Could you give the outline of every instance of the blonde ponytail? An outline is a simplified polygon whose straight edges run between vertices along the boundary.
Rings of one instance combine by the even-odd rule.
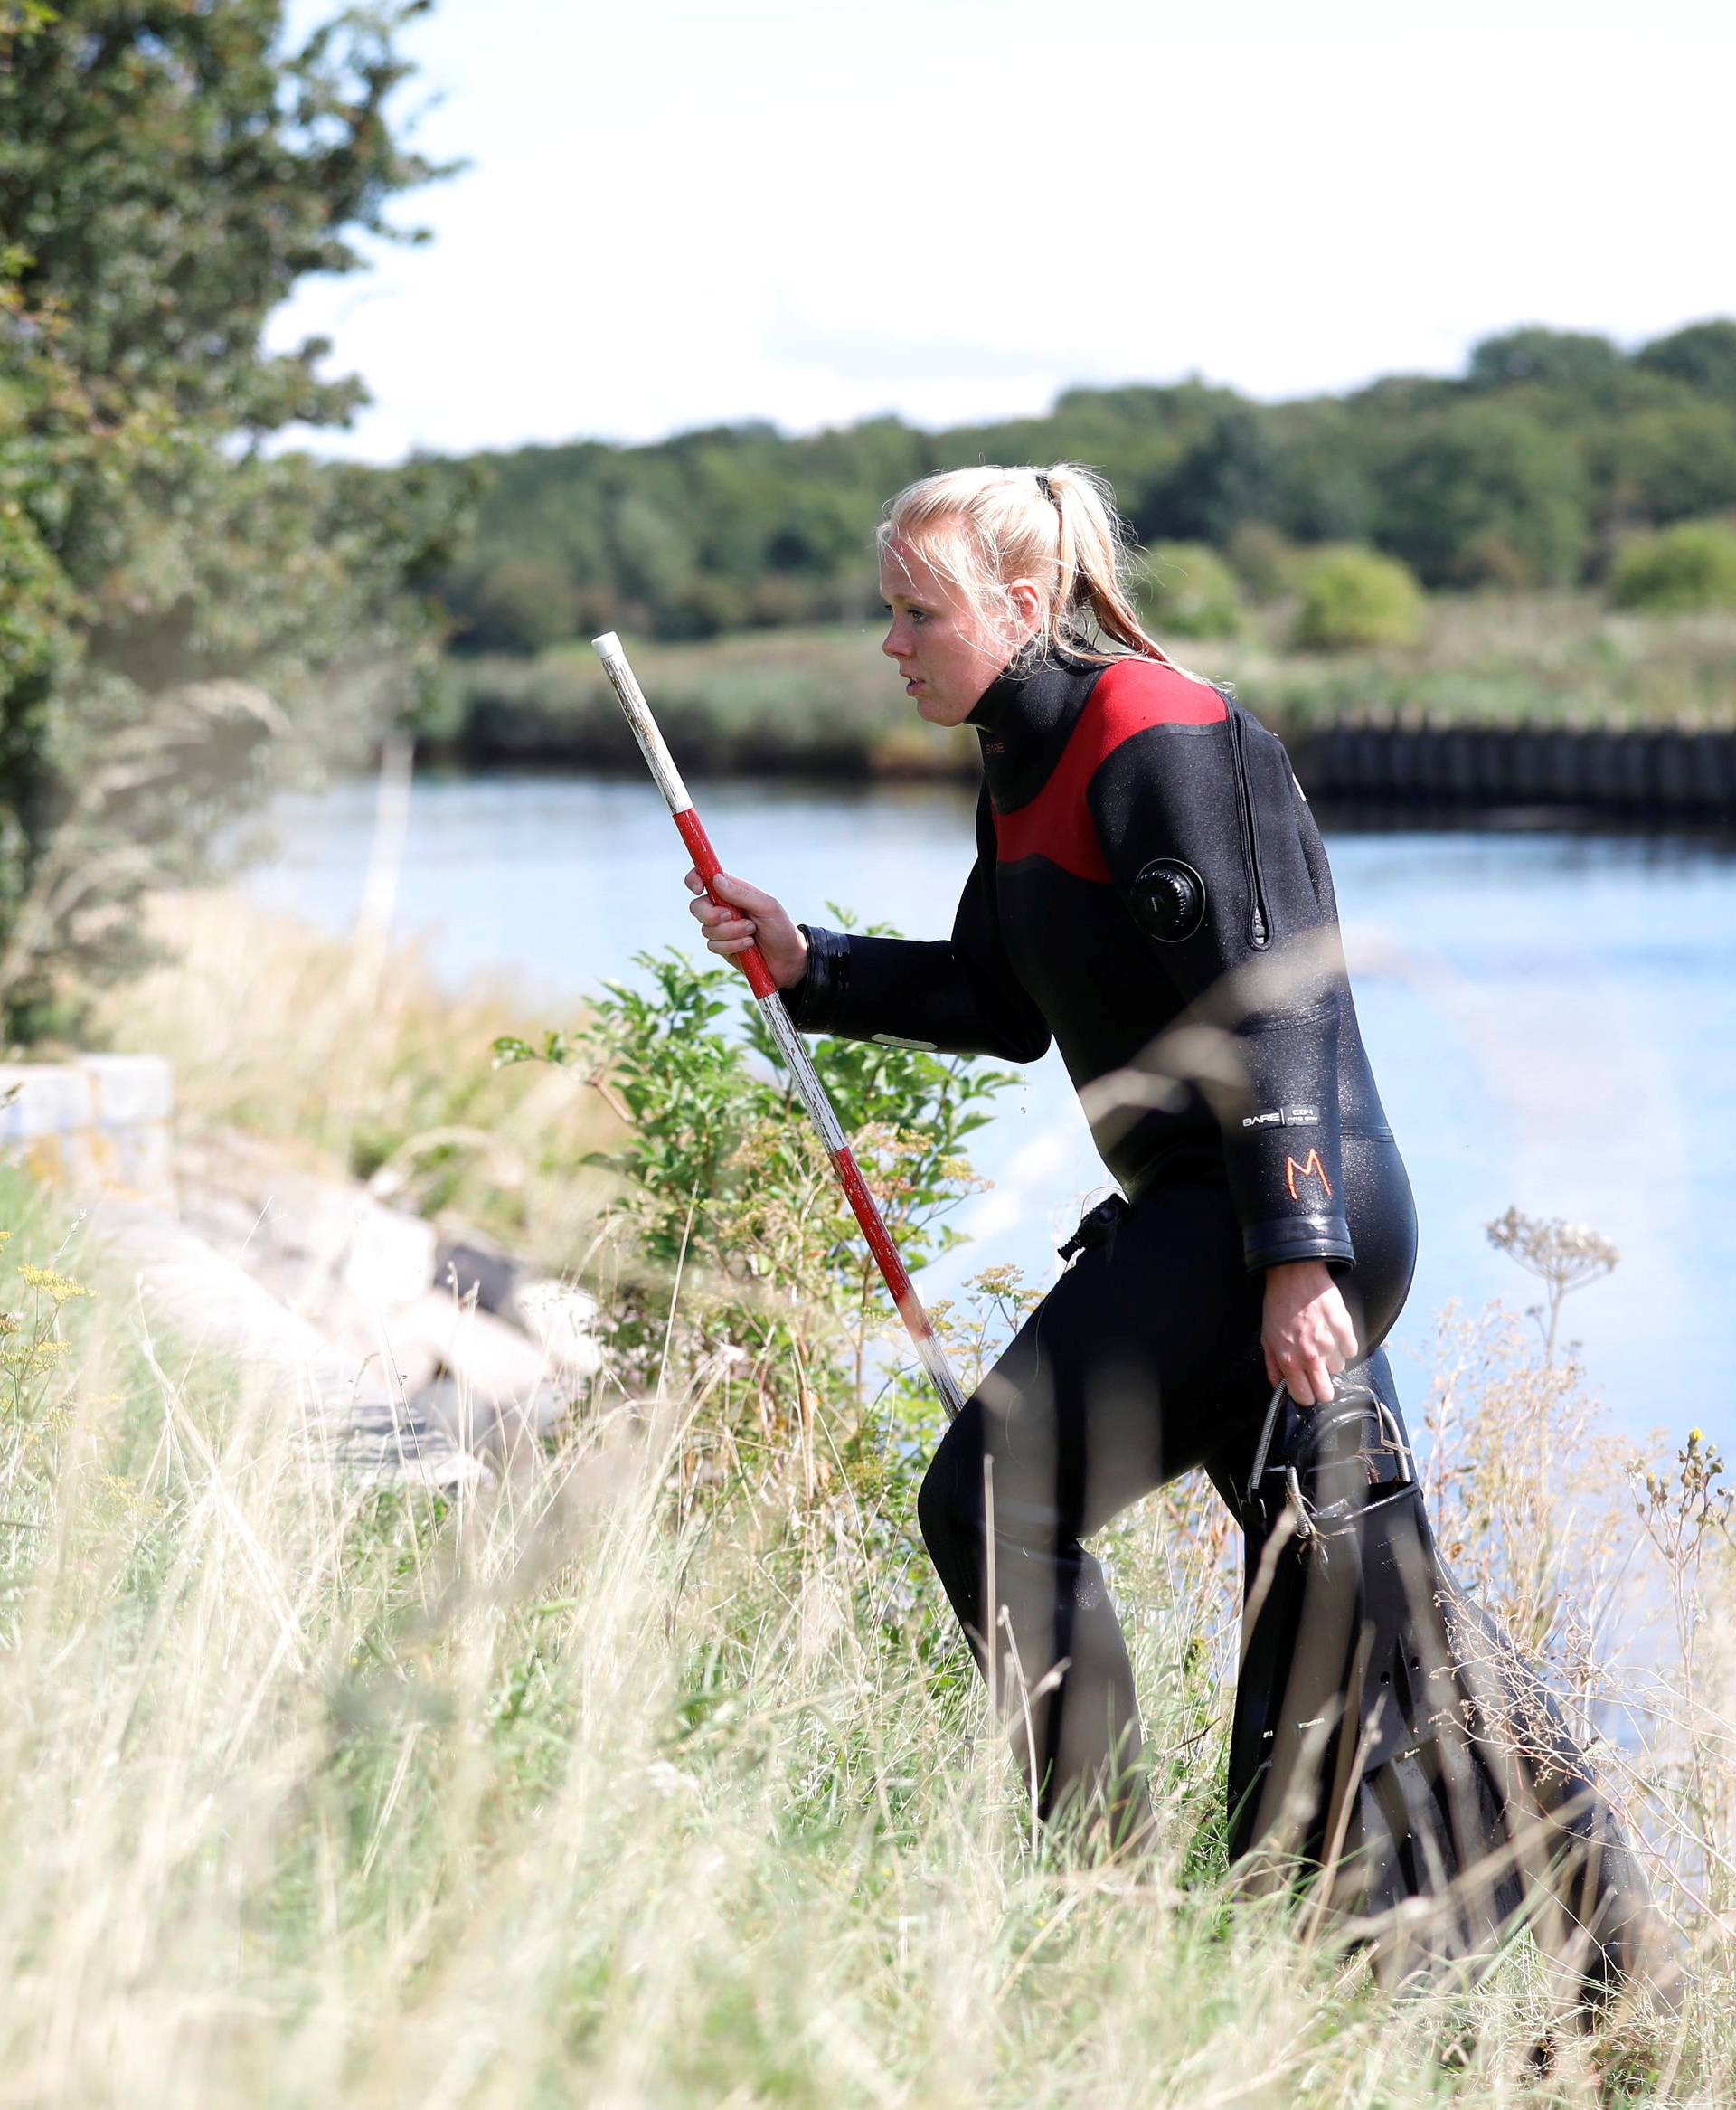
[[[1038,636],[1042,649],[1106,660],[1116,656],[1095,642],[1099,638],[1128,653],[1173,665],[1164,648],[1145,630],[1126,585],[1128,536],[1106,479],[1088,468],[1064,461],[1045,468],[985,467],[940,472],[909,486],[892,501],[877,537],[882,552],[896,537],[919,550],[924,560],[987,618],[1013,634],[1014,613],[1006,588],[1016,580],[1028,579],[1044,591],[1045,616]]]

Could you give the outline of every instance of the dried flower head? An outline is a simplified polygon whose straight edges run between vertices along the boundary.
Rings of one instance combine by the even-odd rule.
[[[1570,1288],[1612,1271],[1621,1256],[1613,1243],[1588,1225],[1552,1219],[1546,1221],[1527,1216],[1511,1206],[1505,1214],[1486,1226],[1490,1243],[1543,1280]]]

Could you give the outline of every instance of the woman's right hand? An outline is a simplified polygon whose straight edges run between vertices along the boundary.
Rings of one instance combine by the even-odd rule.
[[[741,879],[721,874],[712,885],[723,906],[708,898],[703,879],[696,869],[689,869],[685,883],[693,898],[689,908],[703,932],[708,949],[720,957],[732,960],[756,942],[778,989],[790,989],[804,979],[807,970],[807,940],[777,900]]]

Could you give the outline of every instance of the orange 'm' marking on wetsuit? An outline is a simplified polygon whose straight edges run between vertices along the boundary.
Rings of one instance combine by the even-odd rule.
[[[1111,878],[1085,798],[1088,786],[1103,760],[1135,734],[1159,724],[1203,724],[1222,722],[1228,714],[1224,699],[1216,690],[1158,662],[1129,658],[1112,664],[1096,682],[1055,767],[1037,796],[1012,812],[994,815],[998,861],[1005,863],[1038,855],[1079,877],[1105,884]]]
[[[1288,1154],[1285,1162],[1285,1173],[1288,1189],[1292,1201],[1297,1198],[1297,1183],[1298,1177],[1305,1178],[1311,1175],[1317,1177],[1328,1197],[1334,1197],[1332,1186],[1316,1149],[1311,1148],[1305,1162],[1300,1165]]]

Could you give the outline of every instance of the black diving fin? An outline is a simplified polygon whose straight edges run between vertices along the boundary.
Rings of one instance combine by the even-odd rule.
[[[1383,1974],[1399,1980],[1448,1965],[1472,1970],[1524,1925],[1590,2006],[1638,1985],[1670,1998],[1675,1974],[1642,1867],[1554,1699],[1494,1621],[1454,1582],[1433,1538],[1387,1359],[1378,1353],[1337,1378],[1330,1403],[1307,1409],[1276,1391],[1241,1502],[1247,1556],[1242,1654],[1230,1755],[1231,1854],[1245,1888],[1269,1888],[1316,1874],[1320,1902],[1372,1944]]]

